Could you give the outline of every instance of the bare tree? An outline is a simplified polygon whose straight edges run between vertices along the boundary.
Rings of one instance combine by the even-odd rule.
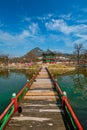
[[[0,62],[5,64],[7,67],[8,65],[9,57],[8,59],[9,55],[7,54],[8,55],[4,54],[3,54],[1,55],[0,56]]]
[[[84,64],[87,64],[87,50],[84,50],[83,58],[84,60]]]
[[[81,56],[83,48],[83,44],[79,43],[81,44],[77,44],[77,42],[74,46],[76,59],[77,60],[77,64],[79,67],[80,64]]]

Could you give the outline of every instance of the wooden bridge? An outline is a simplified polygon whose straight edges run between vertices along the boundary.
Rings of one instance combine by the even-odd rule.
[[[1,114],[0,121],[1,119],[0,126],[1,124],[0,130],[3,130],[5,127],[5,130],[49,130],[69,130],[67,129],[74,130],[75,127],[75,130],[83,130],[83,129],[77,118],[74,113],[70,105],[69,104],[66,96],[63,96],[63,94],[57,83],[54,79],[47,68],[43,68],[39,70],[41,71],[40,72],[33,76],[33,81],[28,82],[16,97],[14,97],[8,107],[2,115]],[[6,113],[8,116],[10,112],[11,113],[13,114],[9,116],[8,120],[10,119],[9,123],[6,122],[9,122],[5,120],[7,120]],[[69,115],[66,113],[70,113]],[[70,114],[70,118],[69,120],[69,116]],[[20,101],[21,99],[21,103]],[[67,120],[68,118],[68,122]]]
[[[46,69],[43,68],[37,77],[32,85],[30,90],[28,91],[24,97],[24,99],[21,103],[20,105],[22,108],[22,112],[20,115],[17,111],[14,116],[9,123],[9,124],[6,129],[9,130],[49,130],[47,129],[54,130],[65,130],[65,127],[64,122],[62,116],[63,111],[61,107],[62,104],[60,103],[59,98],[56,91],[55,93],[54,89],[53,91],[54,86],[46,70]]]

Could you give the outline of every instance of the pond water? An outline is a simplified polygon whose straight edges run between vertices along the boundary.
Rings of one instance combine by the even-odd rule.
[[[16,93],[17,94],[22,88],[26,83],[27,79],[30,79],[32,76],[34,72],[35,71],[27,70],[0,70],[0,114],[1,114],[10,102],[11,101],[12,93]]]
[[[66,74],[59,76],[57,74],[57,77],[58,83],[62,90],[62,91],[66,91],[67,93],[68,99],[74,111],[82,125],[85,130],[87,130],[87,71],[77,70],[79,71],[77,71],[72,74]]]

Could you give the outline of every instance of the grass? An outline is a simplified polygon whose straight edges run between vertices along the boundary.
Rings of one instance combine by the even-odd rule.
[[[75,67],[70,65],[60,64],[50,64],[52,65],[48,65],[49,70],[50,70],[53,75],[60,75],[68,73],[73,73],[75,71]]]

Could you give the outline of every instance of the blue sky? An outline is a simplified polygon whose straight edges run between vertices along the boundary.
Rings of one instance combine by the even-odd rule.
[[[48,48],[55,51],[65,53],[73,53],[75,43],[81,43],[83,44],[85,49],[87,49],[87,0],[0,0],[0,54],[2,53],[9,54],[9,56],[21,56],[25,54],[30,50],[36,47],[39,47],[44,50],[48,49]]]

